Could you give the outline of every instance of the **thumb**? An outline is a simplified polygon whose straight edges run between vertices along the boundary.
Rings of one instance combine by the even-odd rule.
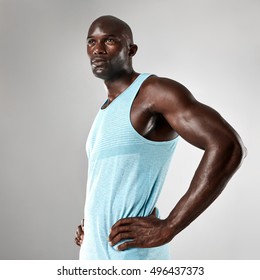
[[[82,219],[81,221],[81,225],[83,232],[84,230],[84,219]]]
[[[152,212],[151,215],[157,217],[156,212],[157,212],[156,209],[157,211],[156,207],[155,207]]]

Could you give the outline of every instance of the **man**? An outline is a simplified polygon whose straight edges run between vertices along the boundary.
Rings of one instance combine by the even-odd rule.
[[[77,228],[75,243],[80,246],[80,259],[170,259],[168,243],[197,217],[217,198],[240,165],[245,155],[246,151],[239,136],[229,124],[213,109],[197,101],[184,86],[173,80],[143,73],[139,74],[133,70],[132,58],[137,52],[130,27],[124,21],[112,16],[102,16],[95,20],[89,28],[87,40],[87,51],[94,75],[103,80],[107,89],[108,98],[100,109],[91,129],[87,142],[87,150],[89,165],[84,223]],[[170,213],[166,219],[159,219],[158,210],[155,206],[177,141],[179,135],[193,145],[205,151],[187,191]]]

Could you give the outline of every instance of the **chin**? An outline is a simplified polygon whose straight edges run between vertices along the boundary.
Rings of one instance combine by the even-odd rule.
[[[104,75],[103,73],[96,72],[93,72],[94,76],[103,80],[106,80],[107,76],[108,75]]]
[[[103,80],[109,80],[111,77],[107,71],[103,71],[98,69],[99,70],[93,70],[93,72],[94,76]]]
[[[92,69],[92,71],[95,77],[96,76],[98,78],[102,79],[106,79],[108,75],[107,71],[104,71],[104,69],[100,69],[100,68],[98,69]]]

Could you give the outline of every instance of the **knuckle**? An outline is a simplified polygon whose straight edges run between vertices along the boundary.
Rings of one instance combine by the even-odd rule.
[[[128,247],[127,243],[125,243],[119,246],[120,250],[126,250]]]

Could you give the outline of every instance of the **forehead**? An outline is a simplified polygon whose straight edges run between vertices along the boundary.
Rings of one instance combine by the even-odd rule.
[[[120,24],[112,22],[94,22],[90,27],[88,31],[88,37],[99,36],[112,35],[118,37],[125,37],[126,35],[126,33],[124,29]]]

